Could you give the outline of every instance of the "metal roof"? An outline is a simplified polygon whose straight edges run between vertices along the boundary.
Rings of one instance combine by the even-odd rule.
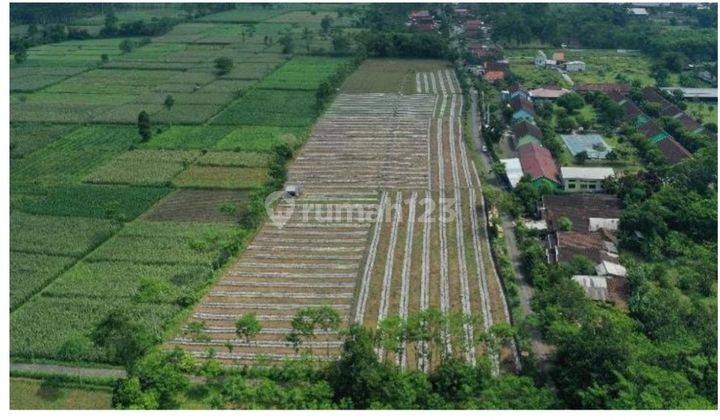
[[[627,277],[627,271],[625,267],[619,264],[614,263],[609,261],[603,261],[595,267],[596,271],[598,275],[608,275],[620,277]]]
[[[590,299],[605,301],[607,298],[607,281],[605,277],[601,276],[577,275],[572,276],[572,280],[578,283],[583,288]]]
[[[566,146],[573,156],[585,151],[590,159],[604,159],[609,151],[612,150],[603,139],[603,137],[597,134],[571,134],[569,135],[560,135],[561,138]]]
[[[714,99],[718,98],[718,88],[698,88],[676,87],[661,87],[660,89],[664,91],[672,92],[678,90],[682,92],[685,98],[706,99]]]
[[[520,161],[518,158],[512,158],[508,159],[503,159],[499,160],[505,165],[506,174],[511,185],[514,189],[516,187],[523,175],[523,173]]]
[[[613,168],[601,167],[562,167],[560,168],[562,179],[567,179],[599,180],[603,180],[608,177],[613,176],[614,172]]]

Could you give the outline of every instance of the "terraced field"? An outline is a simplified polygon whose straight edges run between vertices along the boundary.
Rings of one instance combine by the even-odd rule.
[[[466,320],[457,334],[447,331],[443,346],[472,362],[487,351],[476,338],[495,323],[510,321],[503,291],[490,256],[480,180],[463,141],[462,122],[463,97],[454,72],[440,65],[436,70],[417,73],[413,79],[417,92],[407,95],[389,92],[340,94],[315,126],[307,143],[289,169],[289,183],[302,186],[302,195],[295,199],[283,199],[276,205],[274,221],[285,224],[268,223],[249,246],[247,251],[219,281],[196,309],[190,321],[201,325],[204,333],[199,340],[188,328],[168,344],[184,347],[199,357],[206,357],[211,347],[216,358],[231,363],[251,363],[297,358],[309,353],[322,360],[337,356],[341,343],[335,331],[320,331],[296,350],[285,337],[291,330],[292,317],[300,308],[329,305],[339,312],[346,323],[356,322],[373,327],[391,315],[404,316],[432,307],[446,313],[461,312]],[[430,369],[430,343],[406,343],[398,353],[379,348],[378,354],[407,368]],[[256,313],[264,329],[253,341],[238,340],[235,334],[234,320],[247,313]],[[518,360],[513,348],[503,348],[499,354],[489,354],[497,369],[502,363],[513,369]]]

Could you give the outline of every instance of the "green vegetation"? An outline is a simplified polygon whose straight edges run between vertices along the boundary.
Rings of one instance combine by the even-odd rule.
[[[10,378],[10,408],[14,410],[22,410],[26,409],[39,410],[60,409],[77,410],[88,409],[99,410],[111,408],[112,395],[109,389],[97,389],[77,388],[60,381],[56,381],[48,379],[42,380],[23,378]]]

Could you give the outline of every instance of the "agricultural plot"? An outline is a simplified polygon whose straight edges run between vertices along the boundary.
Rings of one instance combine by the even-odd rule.
[[[40,215],[89,217],[101,219],[105,218],[123,221],[128,221],[134,219],[150,207],[155,202],[170,192],[169,188],[144,188],[109,185],[86,185],[40,186],[32,184],[12,184],[11,189],[11,210]]]
[[[267,181],[267,169],[263,168],[252,168],[221,166],[210,166],[192,165],[182,172],[173,179],[173,185],[183,188],[203,188],[226,189],[250,189],[259,187]]]
[[[316,90],[319,88],[320,84],[334,75],[349,61],[341,58],[298,57],[291,60],[285,64],[279,69],[263,80],[257,87],[263,89]]]
[[[172,126],[161,133],[152,137],[150,141],[141,145],[142,148],[180,150],[189,149],[212,149],[218,141],[226,136],[232,131],[232,127],[226,126]]]
[[[47,146],[28,155],[14,166],[11,176],[12,182],[45,182],[53,184],[68,183],[76,183],[80,181],[91,172],[93,168],[104,163],[140,140],[136,127],[128,126],[105,126],[98,125],[79,128]]]
[[[89,409],[98,410],[112,408],[112,394],[109,390],[76,388],[64,386],[58,387],[48,385],[46,381],[31,379],[10,377],[9,402],[11,410],[31,409],[36,410],[58,409],[73,410]]]
[[[269,90],[253,89],[226,108],[212,120],[210,124],[223,125],[261,125],[287,127],[308,127],[317,115],[314,92],[291,90]]]
[[[386,93],[340,94],[328,109],[289,170],[288,183],[301,185],[305,192],[298,200],[280,202],[274,212],[287,215],[284,226],[268,224],[248,247],[247,251],[203,300],[190,321],[201,325],[201,338],[194,329],[187,329],[168,344],[178,345],[203,358],[211,347],[219,359],[229,363],[254,363],[296,358],[306,352],[322,360],[337,356],[341,342],[334,331],[318,331],[294,350],[286,337],[293,314],[301,308],[330,304],[346,320],[374,326],[393,315],[404,317],[427,308],[436,308],[448,314],[462,314],[455,330],[448,331],[443,345],[458,356],[472,361],[487,351],[477,340],[492,323],[509,321],[502,288],[492,265],[478,178],[465,150],[461,126],[462,95],[455,75],[441,66],[397,80],[395,91],[407,83],[424,94],[402,95]],[[401,350],[378,348],[378,354],[407,368],[426,369],[433,364],[433,346],[426,343],[404,343]],[[246,313],[256,313],[264,329],[253,341],[239,340],[234,333],[234,320]],[[495,362],[514,362],[512,349],[503,349],[500,355],[489,354]]]
[[[296,146],[302,143],[306,135],[306,128],[302,127],[257,126],[251,125],[237,127],[215,144],[214,150],[242,152],[270,152],[275,145],[285,144],[292,146]]]
[[[356,71],[348,77],[341,88],[341,92],[350,94],[361,93],[379,93],[377,92],[411,94],[417,92],[415,81],[416,73],[428,71],[432,72],[440,68],[450,67],[447,63],[436,60],[414,60],[392,59],[370,59],[364,61]]]
[[[187,222],[236,222],[240,220],[245,212],[249,197],[249,192],[240,190],[204,190],[182,189],[170,194],[142,217],[146,220],[152,221]]]
[[[39,290],[51,280],[76,261],[74,257],[26,253],[22,252],[11,252],[10,257],[10,306],[11,310],[15,308]]]
[[[179,173],[189,166],[200,155],[200,151],[176,151],[154,150],[132,150],[119,155],[106,164],[95,169],[84,181],[91,183],[104,184],[125,184],[147,186],[158,186],[168,184]]]
[[[269,166],[271,158],[269,154],[250,152],[209,152],[202,155],[196,162],[199,166],[243,167],[252,168],[264,168]]]
[[[242,5],[238,4],[235,9],[212,14],[202,17],[199,21],[206,22],[233,23],[258,23],[269,19],[285,12],[284,8],[275,8],[271,9],[258,7],[254,5]]]
[[[36,124],[16,124],[10,126],[10,152],[11,162],[15,159],[21,158],[51,143],[76,128],[70,125]]]

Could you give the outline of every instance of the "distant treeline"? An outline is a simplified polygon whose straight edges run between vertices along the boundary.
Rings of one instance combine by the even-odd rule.
[[[491,10],[488,6],[478,6],[486,15],[493,25],[494,36],[499,40],[511,43],[522,44],[538,41],[545,44],[558,45],[565,43],[586,48],[627,49],[638,49],[652,55],[660,55],[667,52],[680,52],[692,60],[714,61],[717,54],[717,6],[712,4],[708,9],[673,9],[674,13],[667,24],[658,24],[646,18],[641,18],[628,14],[626,6],[619,4],[572,4],[556,5],[555,4],[494,4]],[[687,28],[679,26],[677,20],[681,18],[693,27]]]

